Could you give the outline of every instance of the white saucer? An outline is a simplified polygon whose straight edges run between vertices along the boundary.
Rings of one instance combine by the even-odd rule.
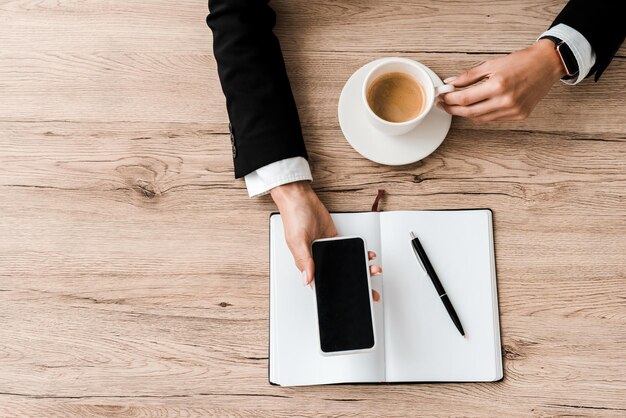
[[[353,148],[364,157],[375,162],[386,165],[403,165],[416,162],[428,156],[438,148],[445,138],[449,130],[452,117],[435,106],[422,122],[414,130],[399,136],[392,136],[382,133],[371,125],[367,119],[365,105],[361,96],[362,84],[368,72],[372,67],[390,58],[383,58],[367,64],[355,72],[346,83],[340,96],[338,110],[339,122],[344,135]],[[436,86],[444,84],[440,78],[431,70],[424,66]]]

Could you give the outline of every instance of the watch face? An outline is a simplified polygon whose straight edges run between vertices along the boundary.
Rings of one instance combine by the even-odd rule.
[[[576,75],[579,70],[577,61],[570,48],[562,41],[555,47],[558,53],[564,66],[568,77],[572,77]]]

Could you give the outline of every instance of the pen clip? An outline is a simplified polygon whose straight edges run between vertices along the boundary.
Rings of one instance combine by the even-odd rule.
[[[419,264],[425,273],[428,274],[428,273],[422,261],[420,256],[417,251],[414,244],[413,245],[413,240],[418,239],[412,231],[410,232],[411,240],[411,245],[413,250],[415,254]]]

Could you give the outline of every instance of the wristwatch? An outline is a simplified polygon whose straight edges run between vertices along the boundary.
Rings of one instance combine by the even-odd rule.
[[[563,77],[564,80],[572,79],[576,77],[579,71],[578,63],[573,53],[567,44],[562,40],[556,37],[552,36],[545,36],[539,39],[547,39],[553,42],[563,64],[565,68],[566,72],[566,76]]]

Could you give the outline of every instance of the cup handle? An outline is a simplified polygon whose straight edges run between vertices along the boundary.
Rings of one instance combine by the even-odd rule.
[[[455,91],[455,86],[449,84],[445,84],[440,86],[435,87],[435,96],[439,96],[439,95]]]

